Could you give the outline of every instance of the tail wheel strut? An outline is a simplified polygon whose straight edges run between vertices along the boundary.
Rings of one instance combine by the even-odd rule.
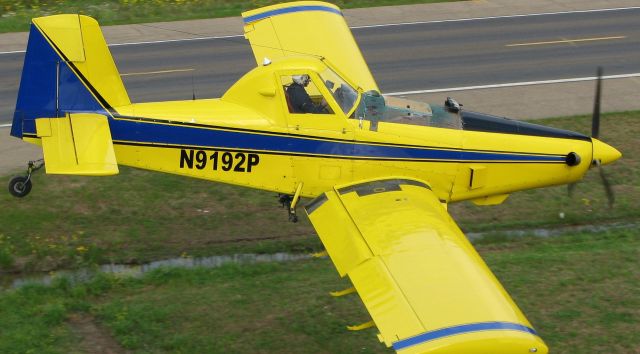
[[[29,161],[26,176],[16,176],[12,178],[9,182],[8,188],[11,195],[18,198],[22,198],[29,194],[32,188],[32,183],[31,179],[32,173],[40,169],[44,166],[44,159],[40,159],[35,161]]]

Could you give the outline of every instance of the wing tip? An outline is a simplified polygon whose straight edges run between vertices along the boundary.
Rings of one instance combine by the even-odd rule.
[[[249,24],[269,17],[291,13],[314,11],[319,11],[337,14],[343,16],[341,9],[337,6],[330,3],[318,1],[299,1],[297,2],[293,2],[273,5],[243,12],[241,15],[245,24]]]

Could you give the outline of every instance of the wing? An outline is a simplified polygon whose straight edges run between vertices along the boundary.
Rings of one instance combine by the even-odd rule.
[[[400,353],[453,353],[457,354],[478,353],[547,353],[547,347],[455,223],[427,184],[416,180],[399,178],[369,181],[337,187],[315,199],[305,209],[340,275],[349,277],[379,331],[379,340]]]
[[[260,66],[265,57],[272,59],[288,56],[311,55],[325,58],[365,91],[372,90],[380,91],[339,8],[332,4],[314,1],[301,1],[265,7],[243,13],[245,37],[249,40],[257,62]]]

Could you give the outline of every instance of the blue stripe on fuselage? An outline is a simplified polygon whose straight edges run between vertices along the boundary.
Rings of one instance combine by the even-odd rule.
[[[318,139],[288,135],[262,134],[255,132],[250,132],[196,127],[184,125],[158,124],[142,121],[116,119],[111,121],[112,136],[114,141],[166,145],[208,147],[235,150],[269,151],[285,154],[319,155],[326,156],[380,159],[398,159],[452,161],[528,162],[564,162],[564,156],[532,155],[475,151],[445,150],[441,149],[382,145]]]

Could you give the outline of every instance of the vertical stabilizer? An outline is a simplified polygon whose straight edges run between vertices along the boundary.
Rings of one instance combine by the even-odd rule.
[[[112,107],[131,104],[109,50],[97,22],[90,17],[78,15],[56,15],[33,19],[30,32],[11,134],[19,138],[36,136],[36,127],[35,120],[39,118],[56,118],[75,113],[97,113],[109,116]]]

